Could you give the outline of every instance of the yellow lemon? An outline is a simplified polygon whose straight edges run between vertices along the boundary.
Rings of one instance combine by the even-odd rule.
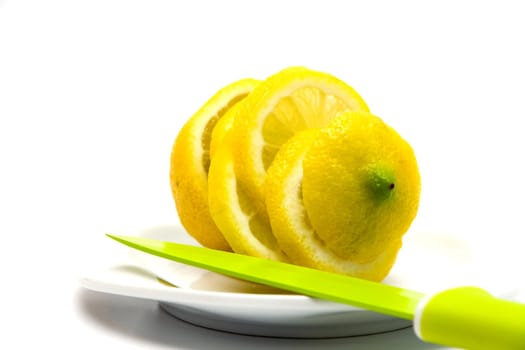
[[[420,191],[420,176],[414,152],[408,143],[393,129],[384,123],[380,118],[368,113],[351,112],[338,117],[325,129],[321,130],[306,154],[303,163],[303,202],[311,224],[319,238],[335,255],[360,263],[367,263],[373,261],[389,246],[400,246],[402,236],[408,229],[416,215],[419,203]]]
[[[263,183],[266,170],[281,145],[296,133],[304,129],[315,128],[325,125],[339,113],[345,110],[368,110],[365,103],[353,89],[340,80],[328,74],[311,70],[303,67],[291,67],[271,76],[259,84],[227,117],[217,133],[217,139],[227,138],[229,142],[218,142],[219,147],[211,147],[214,153],[210,168],[209,179],[209,205],[212,217],[226,239],[236,252],[280,260],[288,260],[281,250],[272,232],[264,203]]]
[[[249,78],[227,86],[210,99],[183,127],[173,147],[170,172],[172,189],[181,221],[191,235],[204,245],[215,249],[230,249],[238,253],[278,260],[378,281],[382,280],[392,268],[402,244],[402,239],[417,214],[421,185],[417,162],[412,148],[397,132],[371,113],[365,103],[353,88],[331,75],[301,67],[292,67],[283,70],[261,82]]]
[[[239,106],[232,108],[225,116],[225,122],[218,126],[217,132],[213,136],[213,153],[208,178],[208,196],[210,213],[217,226],[233,250],[238,253],[270,259],[283,261],[287,260],[279,247],[273,234],[265,212],[257,211],[243,186],[243,182],[238,178],[235,171],[232,148],[232,135],[230,131],[231,122],[237,118],[243,116],[239,114],[244,102],[240,102]]]
[[[286,143],[276,156],[268,171],[265,185],[267,206],[273,232],[285,254],[295,263],[379,281],[388,274],[402,245],[402,237],[410,226],[417,212],[420,194],[420,176],[415,156],[411,147],[396,131],[372,114],[361,112],[347,112],[334,119],[328,126],[313,133],[300,134]]]
[[[372,261],[365,263],[356,262],[347,257],[342,257],[333,252],[320,238],[312,226],[303,202],[303,162],[307,152],[318,136],[318,130],[307,130],[297,134],[283,145],[268,170],[265,183],[266,202],[273,232],[277,239],[280,247],[289,258],[292,263],[322,270],[345,274],[371,280],[380,281],[385,277],[395,260],[399,247],[397,243],[386,245],[381,253]],[[344,212],[337,215],[346,215]]]
[[[347,112],[334,119],[328,126],[317,131],[300,133],[285,144],[278,153],[268,171],[265,186],[267,206],[272,228],[281,248],[294,263],[378,281],[382,280],[390,270],[401,246],[403,234],[407,231],[417,212],[420,193],[420,177],[415,156],[409,144],[379,118],[368,113],[358,112]]]
[[[368,111],[368,107],[355,90],[342,81],[331,75],[301,67],[291,67],[281,71],[261,82],[246,99],[242,105],[242,118],[236,118],[232,128],[233,155],[237,177],[243,181],[247,194],[258,211],[265,212],[263,183],[266,171],[272,162],[275,155],[283,144],[296,133],[305,129],[322,127],[326,125],[341,112],[349,110]]]
[[[170,181],[172,193],[180,220],[187,232],[203,245],[214,249],[230,250],[229,245],[216,226],[210,215],[208,205],[208,172],[210,164],[210,151],[211,135],[215,125],[226,112],[249,94],[260,81],[252,79],[243,79],[221,89],[210,99],[187,121],[178,134],[173,145],[170,162]]]

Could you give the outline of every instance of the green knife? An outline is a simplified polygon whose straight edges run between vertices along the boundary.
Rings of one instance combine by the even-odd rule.
[[[412,320],[416,335],[424,341],[448,346],[471,349],[525,349],[525,304],[496,298],[481,288],[470,286],[453,288],[429,295],[393,286],[290,264],[201,247],[130,236],[120,236],[108,234],[107,236],[130,247],[161,257],[237,278],[275,287],[317,298],[347,304],[396,317]]]

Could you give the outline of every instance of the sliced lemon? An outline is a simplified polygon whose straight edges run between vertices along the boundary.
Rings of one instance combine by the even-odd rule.
[[[264,192],[263,187],[265,174],[281,146],[296,133],[302,130],[324,126],[341,112],[349,110],[368,111],[367,105],[355,90],[342,81],[331,75],[301,67],[290,67],[268,78],[255,88],[242,105],[243,117],[235,120],[232,130],[233,154],[237,177],[243,181],[248,195],[253,202],[258,211],[264,211]]]
[[[236,175],[232,151],[232,135],[228,126],[231,125],[230,121],[243,116],[239,115],[241,105],[232,109],[225,115],[226,121],[213,137],[221,140],[214,149],[208,177],[208,196],[210,213],[217,226],[233,250],[238,253],[270,259],[283,261],[287,260],[279,247],[271,229],[266,213],[257,211],[247,195],[242,183]]]
[[[297,132],[305,129],[316,128],[325,125],[339,113],[349,109],[367,110],[366,104],[353,89],[340,80],[328,74],[314,71],[301,67],[294,67],[283,70],[260,83],[247,98],[230,111],[219,124],[212,138],[212,147],[213,157],[210,168],[209,179],[209,205],[212,217],[226,239],[236,252],[281,260],[286,260],[272,232],[264,202],[263,180],[267,168],[281,145]],[[257,171],[258,165],[262,165],[262,171]],[[253,142],[262,138],[263,142]],[[228,138],[228,142],[219,141]],[[215,147],[216,138],[219,146]]]
[[[366,263],[355,262],[349,257],[344,258],[333,252],[317,234],[310,222],[309,216],[304,206],[302,185],[303,177],[303,161],[308,150],[318,136],[318,130],[308,130],[299,133],[282,146],[268,170],[265,183],[266,197],[266,202],[273,232],[279,243],[280,247],[289,258],[292,263],[322,270],[349,275],[376,281],[382,280],[387,274],[396,258],[400,245],[400,241],[396,241],[394,245],[388,245],[373,261]],[[344,211],[337,214],[345,216]]]
[[[320,240],[335,254],[342,258],[361,263],[372,262],[392,245],[399,247],[403,234],[407,231],[416,215],[419,203],[420,191],[420,176],[415,155],[411,147],[396,131],[372,114],[360,112],[348,112],[333,120],[328,127],[320,130],[316,138],[306,153],[303,163],[303,180],[302,184],[303,202],[311,224]]]
[[[214,249],[231,250],[228,244],[216,226],[210,215],[208,205],[208,172],[210,164],[210,150],[211,134],[217,122],[226,112],[249,94],[260,81],[252,79],[243,79],[221,89],[210,99],[187,121],[178,134],[173,146],[170,161],[170,181],[172,193],[180,220],[187,232],[203,245]]]

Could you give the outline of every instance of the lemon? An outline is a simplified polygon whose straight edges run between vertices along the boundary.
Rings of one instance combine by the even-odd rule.
[[[237,177],[243,180],[247,194],[259,211],[264,212],[264,178],[267,170],[281,146],[296,133],[306,129],[323,127],[340,113],[347,110],[368,111],[367,105],[355,90],[342,81],[329,74],[312,70],[304,67],[289,67],[269,77],[258,85],[246,99],[241,107],[243,117],[235,119],[232,129],[233,155]]]
[[[227,138],[228,142],[217,141],[218,147],[213,143],[213,157],[210,168],[209,179],[209,205],[212,217],[221,232],[235,252],[286,261],[287,257],[282,252],[272,231],[264,203],[263,181],[267,169],[281,145],[288,139],[301,130],[324,126],[339,113],[346,110],[368,110],[363,100],[352,88],[340,80],[328,74],[311,70],[303,67],[290,67],[275,74],[260,83],[235,109],[235,113],[229,113],[213,138],[222,139]]]
[[[278,260],[381,282],[391,269],[402,246],[402,237],[408,230],[418,211],[421,182],[415,154],[406,140],[380,118],[370,113],[366,104],[354,89],[332,75],[302,67],[289,67],[261,81],[245,79],[225,87],[210,99],[182,128],[173,147],[170,169],[171,185],[179,216],[187,231],[202,244],[211,248],[232,250],[238,253]]]
[[[402,236],[408,229],[416,215],[419,203],[420,191],[420,177],[417,162],[412,148],[398,133],[373,114],[352,112],[336,118],[327,128],[320,131],[318,136],[306,154],[303,164],[303,199],[305,208],[312,226],[321,240],[338,256],[358,262],[366,263],[372,261],[385,249],[385,245],[399,245]]]
[[[387,274],[396,258],[399,247],[399,241],[384,245],[383,250],[374,260],[366,263],[354,262],[351,257],[342,257],[333,252],[320,238],[310,223],[310,219],[303,202],[303,162],[307,152],[319,134],[318,130],[312,129],[298,133],[282,146],[268,170],[265,183],[266,202],[273,232],[279,243],[280,247],[292,263],[322,270],[349,275],[376,281],[382,280]],[[347,215],[343,211],[333,215]]]
[[[242,117],[241,113],[243,101],[231,109],[224,117],[224,122],[219,125],[213,135],[214,150],[209,170],[208,181],[208,197],[210,214],[219,229],[233,250],[237,253],[275,260],[287,261],[278,244],[271,230],[270,224],[265,212],[257,211],[247,194],[247,192],[235,171],[232,148],[233,147],[231,129],[232,122],[237,118]]]
[[[211,135],[215,125],[226,112],[249,94],[260,81],[252,79],[243,79],[222,88],[203,105],[185,124],[179,132],[172,148],[170,163],[170,181],[172,193],[180,220],[187,232],[203,245],[212,248],[226,250],[231,250],[228,244],[216,226],[209,212],[208,203],[208,172],[210,164],[210,151]]]

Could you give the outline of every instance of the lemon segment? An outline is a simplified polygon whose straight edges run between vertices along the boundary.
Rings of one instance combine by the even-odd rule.
[[[357,112],[348,112],[335,119],[326,127],[321,130],[306,153],[303,163],[303,178],[302,189],[304,205],[311,224],[319,238],[332,252],[342,258],[361,263],[372,262],[392,245],[398,246],[404,233],[408,230],[417,212],[420,194],[420,176],[414,152],[408,143],[394,130],[377,117],[369,113]]]
[[[170,163],[170,182],[172,193],[180,220],[187,232],[203,245],[213,249],[231,250],[228,244],[216,226],[209,213],[207,177],[210,164],[210,146],[212,132],[217,122],[226,112],[249,94],[260,81],[252,79],[243,79],[221,89],[200,108],[184,125],[179,132],[172,148]]]

